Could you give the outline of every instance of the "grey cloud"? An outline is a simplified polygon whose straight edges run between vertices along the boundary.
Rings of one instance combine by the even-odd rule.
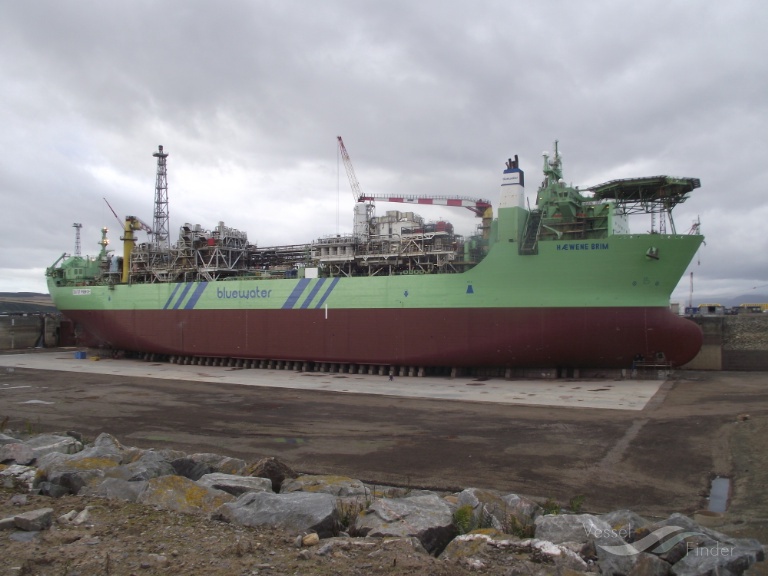
[[[170,151],[169,178],[172,224],[202,213],[240,227],[259,226],[253,237],[306,241],[328,232],[326,218],[313,218],[321,205],[326,214],[335,214],[337,157],[334,137],[343,135],[364,189],[381,192],[473,194],[494,199],[504,158],[520,153],[532,196],[539,181],[541,153],[558,137],[565,154],[566,178],[576,184],[594,184],[607,175],[642,166],[644,173],[620,173],[624,177],[661,173],[700,177],[703,185],[678,212],[679,230],[701,214],[708,244],[700,268],[702,277],[768,280],[764,260],[736,252],[768,253],[765,236],[744,226],[745,216],[766,205],[761,188],[765,178],[768,65],[763,57],[768,8],[747,0],[698,6],[676,1],[517,2],[485,1],[468,3],[331,1],[326,3],[174,0],[106,4],[95,0],[72,3],[49,1],[5,3],[0,10],[0,120],[3,124],[0,193],[13,214],[3,236],[17,246],[0,257],[0,268],[49,265],[40,256],[69,249],[71,220],[83,220],[95,229],[116,224],[101,200],[108,195],[123,212],[150,210],[154,183],[153,152],[160,143]],[[219,191],[181,190],[189,174],[219,175]],[[288,199],[281,214],[255,214],[276,195]],[[246,189],[230,177],[247,173],[254,183]],[[264,233],[270,217],[284,231]],[[114,180],[99,180],[94,169],[116,174]],[[729,240],[734,229],[744,229],[736,245]],[[301,227],[278,221],[290,217]]]

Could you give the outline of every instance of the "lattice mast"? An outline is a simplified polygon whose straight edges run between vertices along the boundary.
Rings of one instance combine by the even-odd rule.
[[[81,233],[82,223],[74,223],[73,226],[76,230],[75,246],[75,250],[74,255],[77,256],[81,256]]]
[[[167,172],[166,159],[168,154],[162,151],[164,146],[160,145],[157,152],[152,155],[157,158],[157,170],[155,196],[155,204],[153,224],[152,228],[153,232],[155,246],[158,251],[165,252],[170,250],[168,191],[167,188]]]

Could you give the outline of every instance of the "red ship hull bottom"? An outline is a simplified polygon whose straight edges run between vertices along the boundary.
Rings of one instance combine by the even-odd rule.
[[[667,364],[680,366],[692,360],[701,348],[703,337],[701,330],[695,323],[675,315],[667,308],[596,308],[398,309],[262,310],[193,310],[69,311],[65,314],[114,349],[165,355],[410,366],[472,368],[490,367],[507,368],[629,368],[638,354],[651,361],[662,354]]]

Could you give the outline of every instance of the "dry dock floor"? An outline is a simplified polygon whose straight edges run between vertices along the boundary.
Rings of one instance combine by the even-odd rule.
[[[22,354],[0,353],[0,419],[14,429],[39,431],[76,430],[91,438],[99,432],[109,432],[128,445],[220,453],[252,460],[275,455],[302,472],[346,475],[372,482],[432,488],[482,487],[558,500],[566,505],[577,496],[584,496],[583,510],[596,513],[626,507],[651,517],[680,512],[733,535],[754,537],[768,544],[768,373],[679,371],[667,381],[561,379],[529,381],[396,377],[394,381],[378,376],[185,366],[129,360],[76,360],[70,349]],[[717,474],[733,479],[728,511],[722,514],[705,513],[710,482]],[[762,574],[765,563],[749,573]]]
[[[396,377],[390,382],[387,376],[293,371],[181,365],[120,359],[76,359],[71,351],[0,356],[0,367],[74,372],[82,374],[97,374],[242,385],[262,387],[413,398],[506,404],[613,409],[622,410],[642,410],[663,384],[662,380],[522,380],[432,377]]]

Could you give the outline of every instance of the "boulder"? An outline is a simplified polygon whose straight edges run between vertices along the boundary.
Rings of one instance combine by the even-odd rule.
[[[28,439],[25,444],[31,448],[35,454],[35,458],[39,458],[46,454],[54,452],[66,454],[74,454],[83,450],[83,444],[71,436],[67,435],[43,434]]]
[[[26,494],[14,494],[7,500],[6,504],[14,506],[25,506],[28,502],[28,498]]]
[[[319,544],[320,539],[317,533],[313,532],[301,537],[301,547],[310,547],[315,546]]]
[[[18,529],[26,531],[39,531],[49,528],[52,522],[53,508],[43,508],[19,514],[14,516],[14,524]]]
[[[19,486],[24,486],[30,491],[36,478],[37,470],[33,467],[14,464],[6,467],[0,471],[0,481],[5,488],[13,488]]]
[[[526,498],[513,494],[503,495],[497,491],[474,488],[467,488],[458,494],[457,501],[457,507],[471,506],[472,510],[471,529],[482,528],[492,528],[510,534],[522,535],[529,531],[532,533],[534,517],[540,513],[541,509],[536,503]]]
[[[599,516],[600,519],[606,522],[626,541],[631,542],[633,537],[637,530],[650,526],[652,523],[630,510],[616,510]]]
[[[101,433],[92,444],[88,445],[82,450],[71,455],[74,457],[85,459],[92,459],[106,458],[110,460],[117,458],[123,461],[126,450],[118,440],[111,435],[106,433]]]
[[[121,454],[124,450],[124,448],[116,438],[107,433],[101,433],[94,441],[92,445],[88,449],[89,452],[88,457],[98,457],[99,455],[110,454]]]
[[[175,475],[175,470],[171,463],[167,461],[163,455],[153,451],[144,451],[139,457],[126,464],[119,467],[120,477],[129,481],[150,480],[148,479],[162,476]],[[112,476],[118,473],[118,469],[112,469],[107,476]]]
[[[268,478],[272,481],[273,490],[278,493],[281,491],[281,486],[285,479],[296,478],[298,473],[282,461],[275,457],[268,457],[260,460],[246,469],[246,474],[249,476]]]
[[[505,505],[507,514],[512,516],[518,521],[524,524],[529,521],[533,521],[537,517],[542,514],[543,510],[537,503],[530,499],[513,493],[502,496],[502,499]]]
[[[484,533],[474,532],[473,533],[460,535],[452,539],[440,555],[440,559],[454,562],[465,563],[468,559],[479,558],[481,559],[488,555],[489,546],[500,548],[509,548],[511,544],[511,540],[505,540],[503,533],[494,533],[494,536]]]
[[[250,492],[242,495],[236,501],[225,504],[218,509],[214,515],[216,519],[247,526],[272,526],[296,532],[315,532],[322,538],[333,536],[338,527],[338,515],[335,498],[329,494],[297,492],[286,494],[277,494],[270,492]]]
[[[588,514],[566,514],[562,515],[551,515],[539,516],[535,521],[535,538],[558,544],[565,542],[576,542],[585,543],[590,540],[595,540],[615,535],[612,529],[608,523],[596,516]]]
[[[358,480],[343,476],[331,475],[300,475],[295,478],[289,478],[284,480],[280,488],[280,493],[285,493],[301,491],[306,492],[325,493],[344,498],[359,496],[365,497],[370,495],[370,490],[366,488],[362,482]]]
[[[508,573],[538,573],[541,565],[552,565],[556,568],[552,573],[573,575],[586,573],[590,566],[577,554],[565,546],[537,539],[522,540],[502,534],[493,535],[476,532],[456,537],[452,540],[441,555],[440,559],[458,563],[474,570],[481,570],[492,563],[499,566],[499,555],[505,555],[504,565],[514,567]]]
[[[636,552],[628,554],[610,552],[598,545],[597,548],[597,559],[600,572],[602,575],[612,576],[616,574],[631,574],[639,576],[644,574],[662,576],[669,573],[670,567],[669,563],[654,555],[646,552]]]
[[[112,455],[100,457],[82,457],[82,452],[75,455],[67,455],[60,453],[50,453],[43,456],[39,462],[37,478],[39,484],[44,481],[64,487],[68,493],[78,494],[80,490],[91,482],[104,478],[104,470],[119,465],[120,457],[116,455]],[[52,496],[54,491],[49,491]]]
[[[666,527],[676,527],[681,529],[678,533],[688,533],[692,535],[704,536],[709,542],[724,542],[730,539],[728,536],[706,527],[701,526],[692,519],[680,513],[674,513],[664,520],[651,524],[646,527],[648,531],[654,531]]]
[[[38,481],[45,481],[65,487],[71,494],[78,494],[83,487],[104,477],[107,470],[120,466],[123,461],[123,448],[115,438],[108,434],[102,433],[97,438],[92,445],[79,452],[70,455],[58,452],[50,452],[38,458]]]
[[[157,453],[161,455],[166,460],[171,463],[175,460],[188,457],[185,452],[168,448],[158,449]]]
[[[71,493],[70,488],[65,486],[47,481],[42,481],[38,483],[37,488],[40,494],[54,498],[59,498],[67,495]]]
[[[354,522],[352,530],[358,534],[366,536],[393,537],[416,537],[430,554],[439,555],[445,547],[458,533],[453,521],[452,509],[445,501],[434,493],[422,493],[404,498],[376,499],[368,509],[360,512]]]
[[[28,465],[33,463],[36,457],[33,449],[26,444],[18,442],[0,445],[0,462],[5,463],[14,463],[20,465]]]
[[[740,574],[756,561],[763,559],[763,549],[758,541],[746,539],[733,539],[725,535],[701,526],[686,516],[674,514],[664,521],[635,528],[631,527],[632,523],[642,523],[640,518],[628,511],[603,516],[615,522],[612,531],[594,540],[595,551],[602,574],[666,574],[670,569],[673,574],[693,575],[720,574]]]
[[[0,446],[7,444],[20,443],[20,440],[12,436],[7,435],[3,433],[0,433]]]
[[[326,538],[314,553],[318,556],[342,556],[349,552],[363,551],[369,559],[374,559],[385,550],[389,552],[396,551],[403,557],[409,558],[415,555],[428,555],[418,539],[413,537],[405,538],[377,539],[341,537]]]
[[[149,479],[145,488],[138,496],[137,502],[183,513],[211,513],[227,502],[232,500],[232,496],[222,491],[207,488],[181,476],[171,475]]]
[[[521,545],[530,547],[532,559],[538,562],[553,563],[562,569],[587,571],[588,565],[581,557],[566,546],[539,539],[531,539],[521,542]]]
[[[82,434],[76,431],[70,430],[66,430],[64,434],[73,438],[79,442],[84,445],[86,443]]]
[[[102,482],[95,486],[87,487],[83,492],[84,494],[114,500],[118,500],[130,502],[137,502],[140,495],[147,488],[148,481],[128,481],[124,479],[116,478],[105,478]]]
[[[184,456],[171,461],[171,464],[176,474],[190,479],[191,480],[196,481],[205,475],[208,474],[214,473],[214,468],[205,462],[197,461],[189,457]]]
[[[710,546],[704,546],[693,548],[681,559],[672,566],[671,573],[677,576],[706,576],[741,575],[755,562],[764,560],[763,550],[758,551],[753,547],[717,543]]]
[[[87,506],[74,516],[71,520],[71,524],[75,526],[79,526],[89,524],[91,517],[90,513],[91,507]]]
[[[506,507],[500,492],[473,488],[467,488],[458,494],[457,501],[457,509],[468,507],[472,510],[471,516],[465,526],[457,527],[462,531],[467,532],[479,528],[493,528],[500,531],[505,531],[507,520]]]
[[[243,460],[237,458],[233,458],[212,453],[196,453],[188,456],[191,460],[205,464],[211,468],[210,472],[218,472],[228,474],[233,474],[240,475],[245,473],[247,463]]]
[[[196,482],[203,486],[223,491],[237,497],[247,492],[263,492],[267,491],[272,492],[272,482],[267,478],[262,478],[216,473],[211,473],[203,476]]]
[[[664,520],[648,526],[644,530],[649,532],[649,539],[661,534],[659,545],[648,550],[671,564],[676,567],[681,561],[686,561],[682,566],[692,565],[706,567],[711,565],[714,559],[716,565],[723,566],[733,559],[735,553],[747,557],[754,557],[753,561],[764,560],[763,546],[756,540],[732,538],[724,534],[698,524],[689,517],[677,513]],[[692,554],[694,558],[686,558]],[[697,549],[702,551],[694,554]],[[709,555],[707,551],[714,552]],[[642,540],[635,544],[641,544]]]

